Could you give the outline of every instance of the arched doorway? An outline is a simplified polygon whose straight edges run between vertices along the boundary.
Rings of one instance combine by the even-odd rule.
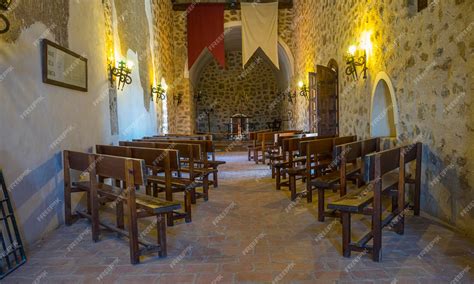
[[[384,72],[380,72],[377,76],[375,82],[372,93],[371,107],[370,128],[372,137],[397,137],[398,112],[398,107],[396,101],[395,92],[391,81],[388,75]]]
[[[242,47],[242,28],[240,20],[226,23],[224,36],[227,68],[220,68],[208,51],[204,50],[193,66],[189,71],[189,78],[194,98],[194,110],[196,117],[196,129],[200,132],[212,132],[218,139],[229,137],[232,127],[231,119],[234,115],[249,116],[249,130],[267,129],[270,122],[279,120],[284,123],[289,120],[287,113],[286,105],[288,100],[287,96],[280,96],[280,94],[288,92],[291,80],[294,74],[293,57],[288,46],[280,38],[278,43],[279,69],[274,66],[262,51],[258,50],[252,60],[242,69],[241,59]]]

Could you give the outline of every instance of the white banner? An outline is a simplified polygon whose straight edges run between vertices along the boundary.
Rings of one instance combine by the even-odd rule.
[[[278,2],[272,3],[241,3],[242,33],[243,66],[245,66],[248,61],[257,50],[260,47],[277,68],[279,69],[278,51]]]

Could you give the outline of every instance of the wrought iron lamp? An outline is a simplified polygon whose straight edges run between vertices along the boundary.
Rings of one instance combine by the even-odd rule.
[[[366,50],[359,51],[363,53],[358,56],[357,55],[358,51],[356,46],[354,45],[353,45],[349,47],[348,52],[346,58],[346,62],[347,66],[346,71],[346,75],[350,76],[352,75],[355,80],[358,80],[359,76],[359,74],[357,70],[358,67],[362,67],[361,75],[362,74],[363,74],[363,78],[367,80],[367,54]]]
[[[177,106],[181,105],[182,101],[183,94],[179,93],[179,94],[173,96],[173,100]]]
[[[303,81],[299,81],[298,84],[298,85],[300,92],[300,96],[305,97],[307,100],[309,97],[309,91],[306,85]]]
[[[158,100],[159,97],[161,100],[165,100],[166,98],[166,90],[167,88],[161,84],[160,84],[156,87],[151,86],[151,99],[153,102],[153,98],[155,94]]]
[[[0,34],[6,33],[10,28],[10,23],[6,16],[2,14],[0,14],[0,19],[4,22],[3,26],[5,27],[1,28],[0,26]],[[0,10],[5,11],[7,11],[9,8],[12,2],[12,0],[0,0]]]
[[[132,71],[133,65],[134,64],[130,61],[129,60],[126,64],[125,61],[121,60],[122,61],[119,61],[116,67],[109,66],[110,72],[110,81],[113,85],[114,79],[114,78],[118,78],[118,89],[123,90],[123,89],[126,84],[128,85],[132,83],[132,79],[130,75]]]

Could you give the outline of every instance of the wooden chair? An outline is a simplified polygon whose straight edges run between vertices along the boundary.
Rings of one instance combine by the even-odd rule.
[[[341,197],[345,195],[347,190],[347,181],[350,179],[360,185],[360,174],[363,167],[362,162],[364,157],[369,154],[380,151],[380,137],[340,145],[335,147],[334,151],[333,160],[324,174],[314,178],[311,178],[307,170],[307,176],[311,181],[307,183],[307,197],[308,203],[312,202],[312,190],[318,190],[318,219],[320,222],[324,222],[325,217],[340,217],[333,211],[325,211],[325,194],[326,190],[339,190]],[[313,148],[314,149],[308,149],[307,154],[315,154],[313,150],[321,150]]]
[[[415,215],[419,215],[420,201],[421,169],[422,147],[421,143],[396,148],[372,154],[365,157],[365,166],[364,179],[367,184],[359,189],[346,195],[338,200],[331,202],[328,206],[328,208],[341,211],[343,229],[342,236],[343,257],[350,257],[352,251],[366,251],[371,253],[374,261],[381,261],[382,257],[382,229],[388,226],[393,228],[399,234],[404,234],[404,217],[409,205],[405,200],[405,188],[406,184],[415,184]],[[361,214],[371,216],[372,222],[371,228],[367,234],[354,244],[351,240],[351,214]],[[382,195],[392,196],[392,202],[391,211],[386,218],[382,218],[383,209],[382,206]],[[415,176],[413,180],[406,172],[406,165],[413,162],[416,163]],[[373,245],[368,245],[369,240],[373,240]],[[393,171],[398,170],[398,173]]]
[[[201,161],[202,156],[206,154],[204,149],[203,151],[200,144],[183,144],[186,142],[180,143],[152,142],[128,142],[122,141],[118,143],[122,146],[152,148],[177,150],[179,152],[180,162],[180,169],[178,173],[184,172],[188,174],[188,179],[181,179],[181,187],[191,187],[192,195],[192,203],[195,204],[197,198],[202,198],[206,201],[208,201],[209,195],[209,175],[216,173],[217,169],[202,167],[202,165],[196,163],[196,161]],[[199,187],[202,187],[204,192],[200,193],[195,190]],[[178,186],[179,179],[175,179],[175,186]]]
[[[139,264],[140,256],[151,251],[157,251],[160,257],[167,257],[165,215],[180,208],[180,203],[170,202],[135,192],[135,188],[145,185],[145,177],[144,173],[145,165],[143,160],[111,156],[88,154],[68,151],[64,151],[65,169],[65,194],[75,188],[89,192],[92,213],[77,211],[78,216],[91,219],[93,240],[98,241],[100,232],[100,226],[107,228],[129,238],[131,264]],[[156,216],[158,238],[157,245],[152,244],[145,240],[139,238],[138,229],[138,218]],[[118,206],[126,205],[128,227],[125,231],[123,207],[117,210],[117,226],[99,220],[99,203],[112,203]],[[87,154],[87,162],[92,162],[87,169],[89,173],[89,182],[72,183],[70,177],[70,170],[79,168]],[[98,177],[115,180],[123,181],[123,188],[99,182]],[[165,161],[169,161],[169,157],[165,157]],[[70,205],[66,212],[71,210]],[[143,248],[139,249],[141,244]]]
[[[200,160],[194,162],[202,164],[202,167],[206,168],[210,168],[215,170],[213,173],[213,179],[211,183],[215,189],[218,187],[218,167],[226,163],[225,161],[219,161],[215,159],[215,148],[212,140],[189,140],[177,139],[179,140],[173,139],[147,139],[145,140],[141,139],[136,140],[132,140],[135,142],[157,142],[178,143],[197,144],[201,145],[202,151],[205,151],[206,154]],[[211,156],[211,160],[209,160],[208,154],[212,155]]]
[[[257,158],[258,156],[258,151],[262,150],[260,148],[261,146],[257,139],[258,137],[258,133],[261,133],[270,132],[270,130],[260,130],[262,131],[250,132],[249,133],[249,140],[250,140],[252,144],[248,146],[248,161],[251,161],[253,158],[255,161],[255,151],[257,154]]]
[[[186,223],[192,222],[192,214],[191,207],[193,191],[199,185],[192,182],[185,183],[183,179],[172,177],[172,173],[180,170],[179,159],[179,155],[177,151],[168,149],[158,149],[120,146],[96,145],[96,152],[99,154],[140,159],[144,161],[146,168],[145,172],[147,181],[145,185],[147,195],[151,196],[152,186],[157,183],[156,189],[153,193],[153,197],[158,197],[158,191],[165,192],[166,201],[174,201],[173,193],[184,192],[184,213],[177,211],[170,212],[168,215],[168,225],[173,226],[175,220],[184,219]],[[158,176],[158,173],[163,173],[164,175]],[[170,161],[165,161],[166,158]]]

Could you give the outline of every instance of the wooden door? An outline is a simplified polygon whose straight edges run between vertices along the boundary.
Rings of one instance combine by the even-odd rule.
[[[316,133],[318,129],[318,124],[317,126],[318,121],[317,104],[317,84],[316,73],[309,73],[309,132],[312,133]]]
[[[337,136],[339,132],[338,117],[339,119],[338,106],[338,85],[337,74],[332,68],[319,65],[317,66],[316,85],[316,94],[317,132],[319,136]]]

